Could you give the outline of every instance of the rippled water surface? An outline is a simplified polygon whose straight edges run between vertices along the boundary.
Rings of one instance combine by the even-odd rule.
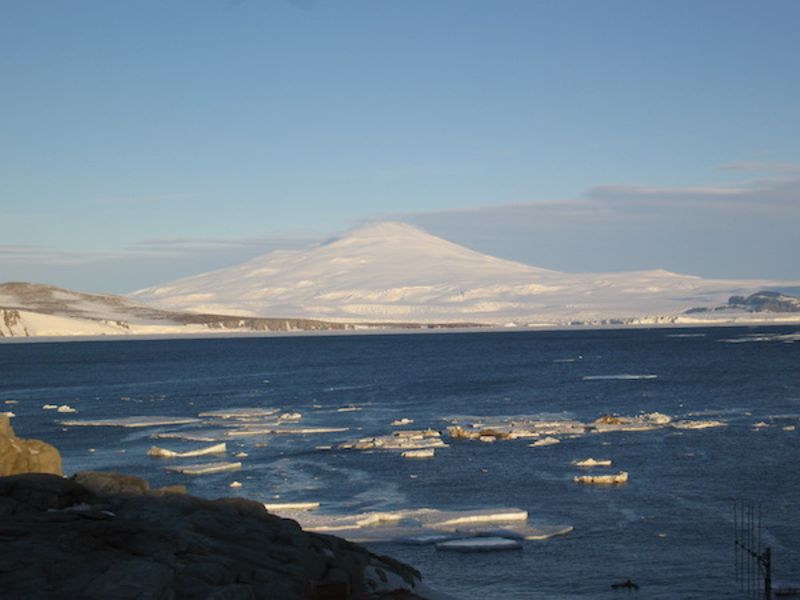
[[[529,524],[574,525],[572,534],[543,541],[525,541],[521,551],[462,555],[423,546],[384,543],[373,548],[418,566],[429,583],[460,598],[616,598],[609,584],[631,578],[646,598],[736,598],[731,507],[736,498],[762,503],[765,543],[772,546],[776,579],[797,582],[800,574],[800,352],[795,328],[717,328],[713,329],[428,334],[0,344],[0,410],[16,413],[13,423],[20,436],[46,439],[61,448],[66,473],[84,469],[119,470],[147,477],[153,485],[185,483],[192,493],[209,496],[241,495],[269,502],[320,502],[319,515],[430,508],[446,511],[512,507],[529,511]],[[288,417],[281,427],[339,431],[251,435],[227,439],[227,456],[201,457],[192,462],[240,461],[240,471],[189,477],[163,468],[189,459],[158,459],[145,455],[151,444],[183,452],[205,444],[179,439],[153,439],[152,435],[226,432],[235,423],[218,420],[137,428],[62,426],[62,421],[154,416],[192,418],[207,410],[270,406]],[[520,416],[590,424],[601,415],[633,416],[658,412],[677,420],[718,420],[725,426],[693,430],[665,426],[646,431],[589,432],[573,437],[562,435],[558,444],[531,448],[531,438],[492,442],[450,439],[444,431],[452,422],[503,422],[503,417]],[[393,419],[414,419],[407,428],[439,430],[448,447],[437,449],[433,460],[410,460],[393,451],[365,451],[339,447],[356,439],[391,434]],[[613,459],[615,469],[630,473],[628,484],[606,487],[577,485],[572,478],[582,472],[570,462],[590,457]],[[75,408],[75,414],[42,409],[45,404]],[[228,488],[237,479],[243,487]]]

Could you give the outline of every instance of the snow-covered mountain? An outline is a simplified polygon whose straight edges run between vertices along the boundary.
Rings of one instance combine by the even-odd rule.
[[[616,273],[567,274],[485,255],[437,237],[404,223],[386,222],[366,225],[328,242],[300,251],[275,251],[239,265],[189,277],[132,293],[134,300],[170,310],[250,316],[288,316],[352,322],[467,322],[493,324],[558,325],[573,323],[659,323],[759,320],[743,311],[686,315],[687,309],[725,304],[730,296],[746,296],[761,290],[799,283],[761,280],[711,280],[659,270]]]
[[[121,296],[83,293],[47,285],[16,282],[0,283],[0,337],[79,336],[147,334],[200,334],[230,332],[313,330],[346,329],[349,325],[302,319],[241,318],[229,316],[167,311],[143,305]]]

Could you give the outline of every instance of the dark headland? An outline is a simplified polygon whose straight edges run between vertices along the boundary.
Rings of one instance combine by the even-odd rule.
[[[152,490],[142,478],[111,473],[83,472],[64,478],[58,450],[42,441],[17,438],[6,415],[0,415],[0,587],[2,598],[35,599],[223,599],[307,600],[430,599],[445,598],[426,589],[420,582],[420,574],[414,568],[337,537],[303,531],[295,521],[270,514],[260,502],[238,498],[205,499],[188,495],[182,485]]]

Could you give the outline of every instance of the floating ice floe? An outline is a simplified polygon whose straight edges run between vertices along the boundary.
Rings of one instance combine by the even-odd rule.
[[[679,429],[686,429],[690,430],[711,428],[716,427],[723,427],[727,425],[725,422],[717,420],[698,420],[694,421],[688,420],[672,421],[672,427]]]
[[[216,454],[224,454],[227,450],[226,443],[221,443],[203,448],[181,452],[174,451],[154,446],[153,446],[148,450],[147,455],[152,457],[171,458],[185,458],[202,456]]]
[[[293,505],[267,505],[269,511],[297,520],[305,530],[334,534],[354,542],[367,543],[396,543],[416,545],[433,544],[449,540],[486,537],[493,536],[516,540],[544,540],[569,533],[574,529],[570,526],[548,525],[528,526],[526,511],[514,508],[465,511],[443,511],[432,509],[415,509],[347,515],[329,515],[282,507]]]
[[[173,439],[197,442],[205,442],[209,443],[218,442],[228,438],[227,434],[229,430],[221,429],[188,429],[186,430],[159,432],[151,434],[151,439]]]
[[[234,481],[230,483],[228,487],[233,488],[240,488],[242,487],[242,483],[238,481]]]
[[[574,436],[583,435],[587,429],[586,424],[573,420],[554,420],[547,418],[523,417],[493,418],[489,420],[473,417],[464,417],[464,421],[475,419],[472,423],[458,424],[447,427],[447,432],[450,437],[457,439],[474,439],[484,441],[490,441],[482,438],[494,438],[494,440],[510,440],[551,436],[559,435],[564,436]]]
[[[64,405],[61,405],[56,408],[56,412],[61,413],[77,413],[77,409],[74,408],[66,404],[62,404]]]
[[[620,484],[627,483],[629,479],[628,472],[622,471],[616,474],[600,475],[591,475],[575,476],[574,479],[575,483],[588,484],[604,485],[615,484]]]
[[[20,403],[16,400],[10,399],[12,400],[5,400],[4,403],[8,405],[12,405]]]
[[[575,460],[571,462],[574,466],[591,468],[592,467],[608,467],[612,466],[612,460],[608,459],[600,459],[589,458],[581,460]]]
[[[167,471],[179,473],[187,475],[202,475],[239,470],[242,466],[242,462],[220,462],[216,463],[212,463],[178,466],[174,466],[164,467]]]
[[[295,502],[291,503],[265,503],[264,506],[269,511],[276,514],[298,511],[308,511],[318,509],[321,503],[318,502]]]
[[[516,540],[499,537],[480,537],[474,538],[452,540],[441,542],[436,544],[436,549],[439,550],[461,552],[491,552],[513,550],[518,550],[522,549],[522,543]]]
[[[549,436],[538,440],[529,445],[533,447],[546,446],[557,444],[561,441],[557,438]]]
[[[268,427],[250,427],[228,430],[225,435],[230,438],[250,437],[264,435],[304,435],[330,433],[346,432],[350,429],[346,427],[290,427],[270,426]]]
[[[411,424],[415,423],[414,422],[414,420],[409,418],[400,418],[402,419],[397,419],[392,421],[391,425],[394,426],[403,426]]]
[[[44,404],[42,407],[43,410],[56,410],[58,407],[58,405],[52,404]]]
[[[418,450],[432,448],[444,448],[448,446],[441,439],[441,435],[438,431],[430,430],[406,430],[396,431],[389,435],[364,438],[351,442],[344,443],[339,447],[363,450],[371,450],[375,449],[386,450]]]
[[[132,428],[136,428],[197,423],[200,419],[189,417],[142,416],[133,416],[129,417],[90,420],[88,419],[60,421],[60,425],[73,427],[82,426],[102,426]]]
[[[288,413],[283,413],[278,417],[279,421],[286,422],[296,422],[302,420],[302,414],[298,412],[286,412]]]
[[[343,413],[344,412],[352,412],[359,411],[363,410],[362,407],[354,406],[347,406],[343,407],[337,408],[337,412]]]
[[[583,381],[594,381],[617,380],[652,380],[657,379],[658,376],[654,374],[612,374],[608,375],[590,375],[581,377]]]
[[[604,415],[592,422],[591,427],[594,431],[600,432],[625,431],[629,432],[636,431],[647,431],[660,428],[671,424],[672,420],[669,416],[658,412],[654,412],[631,417],[630,416]]]
[[[202,418],[233,419],[242,419],[270,417],[274,416],[280,412],[278,408],[264,407],[250,407],[248,408],[237,408],[221,409],[201,412],[198,416]]]
[[[435,454],[435,448],[428,448],[424,449],[402,451],[402,457],[406,458],[417,459],[422,459],[433,458]]]

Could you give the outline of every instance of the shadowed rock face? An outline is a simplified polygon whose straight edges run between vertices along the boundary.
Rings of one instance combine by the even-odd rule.
[[[359,599],[372,597],[363,571],[367,565],[398,574],[408,581],[420,577],[414,569],[390,559],[381,558],[356,545],[336,537],[304,532],[296,522],[269,514],[259,502],[235,498],[211,500],[147,489],[138,479],[110,474],[79,474],[73,480],[47,474],[30,474],[0,478],[0,588],[3,598],[166,599],[212,598],[290,600],[309,598]],[[112,495],[101,490],[116,490]],[[85,481],[92,489],[77,482]]]
[[[60,454],[56,448],[44,442],[37,440],[27,440],[16,437],[7,415],[0,415],[0,476],[5,476],[23,473],[48,473],[62,475],[61,459]]]

